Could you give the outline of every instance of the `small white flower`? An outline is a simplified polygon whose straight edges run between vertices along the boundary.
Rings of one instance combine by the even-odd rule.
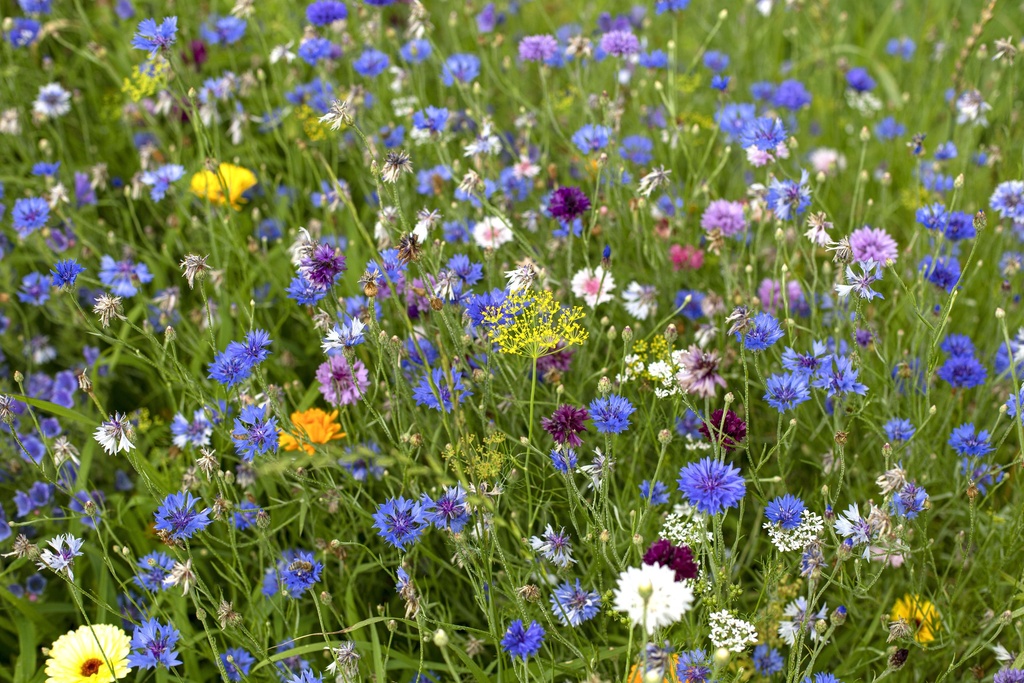
[[[649,635],[659,628],[668,626],[676,622],[693,606],[694,594],[689,582],[675,582],[675,571],[669,567],[655,564],[628,568],[619,575],[618,584],[614,594],[613,608],[628,615],[634,626],[643,626]]]
[[[571,282],[572,291],[577,296],[583,298],[592,309],[600,304],[612,300],[612,292],[615,288],[615,283],[612,275],[600,265],[593,269],[585,267],[574,275]]]
[[[633,317],[639,320],[645,320],[657,311],[657,291],[652,285],[642,285],[635,281],[627,286],[623,293],[624,306]]]
[[[63,534],[49,540],[49,546],[54,550],[46,549],[42,550],[39,556],[38,568],[42,569],[48,568],[57,573],[65,573],[70,581],[74,581],[72,566],[75,558],[82,555],[80,551],[84,540],[76,538],[70,534]]]
[[[741,652],[749,645],[756,644],[758,640],[756,628],[751,623],[733,616],[727,609],[710,614],[709,620],[711,628],[710,639],[716,648],[725,648],[733,652]]]
[[[98,427],[94,434],[94,438],[103,448],[106,453],[113,454],[122,451],[128,452],[135,447],[130,440],[133,431],[131,423],[123,413],[115,413],[112,417]]]
[[[514,293],[523,290],[528,289],[536,279],[538,274],[535,267],[531,263],[527,263],[515,269],[505,273],[508,283],[507,287],[510,293]]]
[[[33,113],[44,119],[54,119],[67,114],[71,108],[71,93],[66,90],[58,83],[51,83],[40,87],[38,97],[33,104]]]
[[[802,515],[800,524],[796,529],[788,530],[776,523],[765,522],[762,527],[767,530],[772,543],[781,552],[788,552],[801,550],[817,539],[824,528],[824,522],[822,517],[806,509]]]

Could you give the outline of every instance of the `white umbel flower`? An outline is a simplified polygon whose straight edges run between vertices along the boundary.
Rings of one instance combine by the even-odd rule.
[[[712,613],[709,618],[711,629],[710,639],[716,648],[725,648],[733,652],[742,652],[747,646],[756,644],[758,640],[756,628],[751,623],[733,616],[728,610],[723,610]]]
[[[679,620],[692,606],[694,598],[693,590],[688,583],[675,581],[675,570],[661,565],[643,565],[640,567],[628,568],[619,575],[618,584],[614,594],[614,608],[628,615],[634,626],[644,626],[648,634],[652,634],[657,628],[669,626]]]
[[[766,522],[762,525],[767,531],[772,543],[781,552],[789,552],[801,550],[818,539],[824,528],[823,518],[815,513],[805,510],[802,514],[801,523],[796,529],[788,530],[776,523]]]

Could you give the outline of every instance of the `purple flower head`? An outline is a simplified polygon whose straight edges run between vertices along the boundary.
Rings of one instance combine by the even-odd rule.
[[[309,590],[320,581],[323,569],[322,563],[316,561],[312,553],[299,551],[295,558],[290,560],[280,574],[280,578],[291,595],[301,594]]]
[[[196,533],[205,529],[211,523],[209,507],[202,510],[193,509],[199,501],[189,492],[179,492],[167,496],[157,510],[155,528],[160,531],[165,531],[171,539],[178,541],[188,539]]]
[[[11,215],[13,226],[19,237],[24,238],[45,225],[51,209],[45,199],[37,197],[16,199]]]
[[[702,422],[699,428],[700,434],[710,441],[712,440],[711,433],[715,435],[715,441],[719,442],[726,451],[731,451],[745,438],[747,430],[746,423],[731,410],[724,411],[717,408],[712,414],[710,422],[710,430],[708,422]]]
[[[851,233],[849,241],[854,260],[861,263],[871,261],[884,264],[889,260],[896,261],[898,256],[898,246],[895,240],[884,229],[865,226]]]
[[[557,39],[550,35],[546,34],[528,36],[524,37],[520,42],[518,47],[520,59],[524,61],[546,61],[554,57],[558,50],[559,45]]]
[[[865,68],[857,67],[852,69],[847,73],[846,78],[847,83],[850,88],[858,92],[866,92],[874,89],[876,84]]]
[[[312,250],[300,263],[299,272],[307,281],[320,290],[326,290],[333,286],[346,270],[346,260],[340,249],[326,242],[320,242]]]
[[[455,54],[448,57],[442,69],[442,80],[445,85],[450,87],[457,81],[461,83],[469,83],[476,79],[480,72],[480,60],[475,54]]]
[[[453,487],[446,487],[444,494],[435,501],[431,501],[425,493],[422,498],[423,507],[426,519],[438,529],[447,529],[454,533],[459,533],[469,521],[470,517],[466,502],[466,491],[458,484]]]
[[[587,591],[582,588],[580,579],[576,577],[575,584],[564,582],[553,590],[550,600],[553,615],[565,626],[576,627],[600,613],[600,594],[595,591]]]
[[[677,582],[697,578],[700,569],[694,559],[692,551],[688,546],[675,546],[669,540],[659,539],[650,546],[643,557],[643,563],[647,565],[659,565],[667,567],[675,571],[675,578]]]
[[[570,222],[586,213],[591,207],[590,200],[579,187],[559,187],[552,194],[548,206],[548,210],[554,218],[564,222]]]
[[[542,418],[541,423],[542,428],[550,434],[556,443],[574,448],[578,447],[583,443],[578,435],[587,431],[584,422],[591,417],[586,408],[580,408],[567,404],[557,407],[550,417]]]
[[[268,416],[269,406],[248,405],[243,408],[239,417],[235,418],[233,428],[232,438],[236,450],[245,462],[251,462],[255,456],[277,451],[279,443],[276,419],[272,415]]]
[[[57,262],[51,271],[52,279],[51,286],[66,290],[74,287],[78,275],[86,270],[73,259],[68,259]]]
[[[640,46],[637,37],[630,31],[625,31],[617,30],[605,33],[601,38],[600,43],[600,49],[609,54],[616,57],[623,57],[635,54],[639,52]]]
[[[745,230],[747,226],[744,214],[743,206],[740,202],[736,202],[720,199],[710,203],[701,217],[701,227],[706,232],[710,232],[715,229],[719,230],[724,237],[733,237]]]
[[[320,392],[329,403],[336,406],[347,405],[355,403],[364,395],[369,385],[368,372],[361,360],[355,359],[351,362],[343,355],[337,355],[331,357],[317,368],[316,377],[320,384]]]
[[[993,451],[994,447],[990,443],[990,434],[986,429],[976,433],[974,423],[966,423],[954,428],[947,443],[961,456],[981,457]]]
[[[766,197],[767,206],[774,212],[775,216],[781,220],[787,220],[794,219],[805,211],[810,204],[811,193],[808,183],[808,172],[802,169],[800,181],[772,179],[769,185],[769,190]]]

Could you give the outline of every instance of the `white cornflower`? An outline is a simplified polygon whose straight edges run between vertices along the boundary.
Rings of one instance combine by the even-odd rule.
[[[756,644],[758,640],[756,628],[751,623],[733,616],[727,609],[710,614],[709,620],[711,628],[710,639],[716,648],[724,648],[737,653],[742,652],[747,646]]]
[[[122,451],[128,452],[135,447],[129,439],[133,432],[131,423],[123,413],[115,413],[111,418],[101,424],[94,433],[94,438],[103,448],[106,453],[113,454]]]
[[[270,64],[275,64],[283,59],[286,63],[290,63],[296,59],[296,54],[290,50],[295,41],[289,41],[287,44],[275,46],[271,51],[269,57]]]
[[[623,293],[624,306],[633,317],[639,320],[645,320],[657,311],[657,290],[652,285],[642,285],[635,281],[627,286]]]
[[[191,559],[187,559],[184,563],[180,562],[175,562],[168,576],[163,580],[163,584],[169,587],[181,585],[183,590],[183,595],[187,595],[192,585],[195,581],[196,577],[192,569]]]
[[[650,635],[658,628],[669,626],[679,620],[693,606],[694,594],[689,582],[676,582],[675,571],[669,567],[661,565],[643,565],[629,568],[619,574],[618,585],[614,594],[613,608],[628,615],[634,626],[643,626]]]
[[[366,325],[357,318],[352,318],[347,324],[335,324],[332,329],[328,331],[322,342],[322,348],[325,353],[357,345],[364,341],[363,335]]]
[[[793,645],[799,632],[802,628],[807,631],[811,640],[817,640],[819,636],[813,625],[815,621],[825,619],[827,612],[827,605],[823,605],[816,615],[812,610],[808,610],[806,597],[801,596],[788,604],[783,613],[788,619],[780,621],[778,628],[778,635],[789,645]]]
[[[653,170],[641,179],[638,188],[638,193],[644,197],[649,197],[654,190],[660,187],[667,186],[669,182],[670,171],[661,166]]]
[[[983,100],[982,94],[977,89],[965,91],[956,101],[957,114],[957,124],[971,123],[977,126],[987,126],[988,122],[985,116],[986,111],[991,110],[991,106]]]
[[[573,277],[571,283],[572,290],[575,295],[584,299],[591,308],[595,308],[599,304],[612,300],[612,292],[615,288],[615,283],[612,275],[599,265],[595,268],[584,268],[576,273]]]
[[[66,574],[69,580],[74,581],[72,566],[75,558],[82,555],[80,551],[84,541],[69,534],[63,534],[49,540],[49,546],[54,550],[46,549],[42,550],[39,556],[38,568],[42,569],[48,568],[59,574],[62,573]]]
[[[510,293],[514,293],[529,288],[537,278],[537,272],[534,266],[530,263],[526,263],[511,271],[506,271],[505,275],[508,281],[507,287]]]
[[[802,514],[800,525],[794,529],[788,530],[777,523],[765,522],[762,527],[767,530],[772,543],[781,552],[788,552],[802,550],[811,543],[817,540],[824,527],[823,517],[805,509]]]
[[[473,229],[473,238],[477,245],[483,248],[496,249],[513,240],[513,234],[512,229],[506,221],[500,217],[488,216],[477,222]]]
[[[70,110],[71,93],[66,90],[58,83],[51,83],[40,87],[38,97],[33,104],[33,113],[45,119],[54,119],[67,114]]]

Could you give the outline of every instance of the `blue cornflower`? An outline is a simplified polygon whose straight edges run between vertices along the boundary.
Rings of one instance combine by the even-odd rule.
[[[298,57],[310,65],[315,65],[322,60],[331,58],[334,47],[332,43],[329,39],[321,37],[313,37],[302,40],[296,53]]]
[[[137,572],[133,580],[135,584],[154,593],[166,590],[168,586],[165,582],[174,565],[174,560],[163,552],[154,551],[139,559],[137,563]]]
[[[896,443],[909,441],[914,434],[916,430],[910,421],[906,419],[894,417],[887,422],[883,428],[889,441]]]
[[[668,11],[677,12],[685,10],[689,6],[690,0],[657,0],[655,6],[656,14],[660,15]]]
[[[739,140],[749,124],[756,119],[756,106],[748,103],[730,103],[723,106],[715,115],[715,120],[721,130],[729,140]]]
[[[572,549],[569,536],[562,527],[557,533],[551,525],[547,523],[543,536],[531,536],[530,543],[531,547],[549,561],[562,568],[566,568],[575,561],[572,557]]]
[[[209,445],[213,430],[213,426],[204,409],[196,409],[191,421],[180,413],[175,415],[170,425],[170,430],[173,436],[172,443],[181,450],[191,447],[201,447]]]
[[[540,650],[544,642],[545,631],[542,626],[535,621],[531,621],[530,625],[524,629],[523,620],[517,619],[510,624],[501,642],[503,649],[513,658],[520,658],[524,661],[531,656],[536,655]]]
[[[1001,218],[1011,220],[1016,223],[1024,222],[1024,180],[1012,180],[1000,183],[996,188],[990,199],[990,205],[993,210],[1000,214]]]
[[[323,567],[322,563],[316,561],[312,552],[299,551],[293,560],[284,560],[288,563],[280,573],[279,579],[285,586],[291,595],[300,594],[311,589],[321,578]]]
[[[874,89],[876,84],[874,79],[870,75],[866,69],[862,67],[856,67],[847,72],[846,78],[847,82],[850,88],[858,92],[867,92]]]
[[[754,147],[762,151],[770,151],[774,150],[787,139],[787,131],[779,119],[772,117],[759,117],[746,122],[739,136],[740,143],[744,149]]]
[[[687,465],[680,470],[678,484],[680,491],[687,496],[689,503],[703,514],[715,514],[737,506],[745,493],[745,482],[738,468],[711,458],[704,458],[698,462]]]
[[[19,300],[24,303],[36,306],[42,306],[50,297],[50,287],[51,279],[44,274],[37,272],[33,272],[23,277],[18,295]]]
[[[224,352],[220,352],[215,355],[214,360],[209,366],[209,372],[208,377],[228,387],[241,383],[250,377],[252,368],[243,355],[237,351],[239,344],[233,341]]]
[[[916,49],[916,45],[914,41],[908,37],[904,36],[900,38],[893,38],[888,41],[886,45],[886,53],[891,56],[897,56],[901,58],[905,61],[910,61],[913,57],[914,53]]]
[[[204,530],[211,522],[209,508],[198,510],[193,509],[199,501],[189,492],[178,492],[167,496],[157,510],[155,516],[156,521],[155,528],[160,531],[165,531],[174,540],[178,541],[191,538],[195,533]]]
[[[289,677],[284,680],[284,683],[323,683],[322,676],[315,673],[310,669],[302,669],[297,672],[292,673]]]
[[[414,39],[403,45],[400,51],[400,55],[404,61],[414,64],[422,63],[429,58],[432,52],[432,48],[429,41],[424,39]]]
[[[581,587],[580,579],[576,578],[575,584],[564,582],[553,590],[550,600],[553,614],[565,626],[576,627],[600,613],[600,594],[595,591],[587,591]]]
[[[180,637],[180,633],[172,624],[163,624],[154,619],[150,619],[135,627],[131,643],[133,652],[128,655],[128,666],[146,669],[152,669],[161,666],[168,669],[182,663],[178,658],[178,652],[174,649]]]
[[[964,456],[981,457],[991,452],[995,449],[990,443],[990,433],[986,430],[982,430],[976,434],[976,429],[974,423],[965,423],[954,429],[951,433],[948,443],[959,455]]]
[[[550,452],[550,457],[556,470],[564,474],[573,471],[576,467],[578,462],[576,451],[571,448],[555,448]]]
[[[102,283],[110,288],[112,294],[127,298],[134,296],[138,291],[137,285],[152,282],[153,276],[146,264],[141,262],[137,263],[130,259],[118,261],[107,255],[102,255],[101,260],[101,268],[99,274],[99,278]]]
[[[1024,389],[1021,390],[1010,395],[1006,403],[1007,411],[1007,415],[1012,418],[1018,416],[1018,413],[1021,413],[1021,418],[1024,422],[1024,411],[1020,411],[1020,407],[1024,402]]]
[[[470,54],[454,54],[447,58],[442,69],[442,80],[445,86],[452,86],[456,80],[463,83],[469,83],[476,79],[480,72],[480,60],[476,55]]]
[[[41,30],[42,26],[37,20],[23,17],[18,17],[13,20],[11,30],[8,32],[7,37],[11,45],[15,48],[21,48],[30,46],[35,42]]]
[[[12,210],[11,216],[14,229],[21,238],[25,238],[29,235],[45,225],[51,209],[45,199],[37,197],[30,197],[17,199]]]
[[[953,141],[947,141],[947,142],[940,144],[937,148],[934,155],[935,160],[942,161],[956,158],[958,155],[957,147]]]
[[[257,523],[257,517],[261,510],[260,506],[248,500],[242,500],[236,508],[232,516],[232,522],[236,529],[243,531],[253,526]]]
[[[813,675],[813,682],[811,677],[805,677],[803,683],[843,683],[831,673],[817,673]]]
[[[600,433],[620,433],[626,430],[630,426],[629,417],[635,410],[631,403],[624,397],[614,394],[605,397],[596,399],[588,406],[596,429]]]
[[[453,487],[446,487],[444,494],[434,502],[424,493],[422,499],[423,509],[426,519],[438,529],[448,529],[454,533],[459,533],[468,522],[470,518],[466,503],[466,491],[458,484]]]
[[[907,482],[897,494],[892,497],[892,508],[895,514],[911,519],[915,518],[925,507],[928,500],[928,495],[925,489],[912,482]]]
[[[18,0],[18,4],[25,13],[30,14],[50,14],[52,10],[52,0]]]
[[[581,153],[586,154],[599,151],[609,144],[611,129],[603,125],[586,124],[574,133],[571,139]]]
[[[439,133],[443,132],[449,116],[449,111],[445,108],[441,108],[429,106],[423,110],[413,113],[413,124],[416,129],[427,130],[433,133]]]
[[[271,340],[267,331],[260,329],[255,329],[247,333],[244,343],[236,350],[251,366],[255,366],[261,363],[268,358],[270,354],[269,347]]]
[[[654,145],[650,138],[640,135],[633,135],[623,138],[619,146],[619,153],[622,158],[639,165],[647,165],[653,158],[653,151]]]
[[[712,672],[711,663],[707,654],[702,648],[693,650],[681,652],[676,667],[676,677],[681,681],[696,683],[708,683]]]
[[[167,50],[176,42],[177,22],[177,16],[166,17],[159,25],[151,18],[143,19],[139,24],[138,29],[131,42],[132,48],[148,51],[150,59],[154,58],[158,52]]]
[[[779,525],[785,530],[794,530],[800,526],[803,513],[807,508],[801,499],[789,494],[783,496],[777,497],[768,503],[765,510],[765,515],[771,522]]]
[[[795,219],[797,215],[802,214],[810,204],[810,189],[808,185],[808,174],[806,170],[801,170],[801,181],[772,179],[766,197],[766,204],[780,220],[786,220]]]
[[[823,371],[821,375],[812,381],[812,386],[825,389],[830,399],[838,394],[853,393],[864,395],[867,391],[867,386],[857,381],[859,371],[853,368],[851,359],[843,356],[833,355],[829,366]]]
[[[971,388],[984,384],[987,378],[987,370],[974,356],[952,356],[940,367],[936,373],[939,378],[945,380],[954,388]]]
[[[766,383],[766,393],[763,399],[781,413],[792,409],[796,406],[810,399],[808,380],[806,376],[795,373],[771,375]]]
[[[644,480],[640,486],[641,497],[650,505],[659,505],[666,504],[670,501],[667,485],[660,481],[654,481]]]
[[[696,321],[704,317],[702,304],[706,297],[705,293],[699,291],[683,289],[678,291],[674,300],[674,307],[679,313],[690,320]]]
[[[309,23],[315,26],[326,26],[343,19],[347,18],[348,14],[347,8],[345,4],[339,0],[317,0],[306,7],[306,18]]]
[[[463,375],[461,371],[452,370],[447,376],[441,368],[435,368],[428,373],[433,383],[428,379],[428,374],[424,374],[417,385],[413,389],[413,397],[417,405],[424,405],[435,410],[447,413],[453,411],[453,397],[457,394],[457,402],[461,403],[473,393],[463,385],[462,380]]]
[[[765,96],[757,99],[771,99],[773,107],[783,107],[793,111],[797,111],[808,105],[812,102],[812,96],[807,90],[802,82],[795,80],[785,80],[776,88]],[[752,92],[755,90],[752,85]],[[753,96],[757,97],[756,92]]]
[[[327,296],[328,291],[317,287],[303,276],[300,274],[293,278],[286,290],[288,297],[294,300],[301,305],[314,305]]]
[[[729,55],[716,50],[708,50],[703,57],[703,65],[713,72],[718,73],[722,72],[728,67],[730,60]]]
[[[218,17],[214,14],[200,28],[200,33],[205,40],[212,45],[230,45],[239,41],[245,34],[247,23],[244,19],[233,16]]]
[[[731,77],[718,74],[715,74],[712,78],[710,84],[710,88],[723,92],[727,90]]]
[[[762,351],[770,347],[780,340],[784,335],[778,320],[769,313],[761,312],[754,317],[750,327],[742,337],[745,348],[754,352]],[[740,333],[737,333],[737,340],[740,340]]]
[[[464,282],[467,287],[472,287],[483,279],[483,273],[482,264],[470,261],[469,257],[463,254],[456,254],[449,259],[447,263],[447,268],[454,272]]]
[[[66,290],[74,287],[78,275],[86,270],[84,267],[79,264],[73,259],[65,259],[67,260],[58,261],[51,270],[52,278],[51,286]]]
[[[244,676],[248,676],[251,666],[256,660],[252,655],[242,648],[229,648],[219,656],[225,668],[229,681],[236,683],[241,680]]]
[[[975,348],[971,339],[967,335],[952,333],[947,335],[940,345],[941,350],[953,356],[973,356],[975,352]]]
[[[184,176],[186,170],[183,166],[175,164],[169,164],[160,167],[153,171],[148,171],[144,172],[141,178],[141,182],[146,185],[151,186],[150,196],[153,201],[158,201],[162,200],[170,186],[171,183],[175,182]]]
[[[892,116],[883,118],[875,127],[874,132],[876,137],[883,141],[888,141],[903,136],[906,132],[905,126],[896,121]]]
[[[400,550],[404,550],[407,545],[415,542],[429,523],[421,503],[400,496],[396,499],[390,499],[379,506],[373,516],[378,533],[383,538],[389,543]]]
[[[976,238],[977,233],[974,223],[974,218],[971,214],[960,211],[949,212],[948,219],[942,234],[952,242]]]
[[[805,354],[800,354],[788,346],[782,355],[782,364],[783,368],[797,374],[810,378],[817,376],[821,372],[826,360],[827,347],[825,343],[820,341],[813,341],[812,346],[812,351]]]
[[[964,457],[961,460],[961,474],[974,484],[978,491],[983,494],[987,493],[988,487],[1000,482],[1004,479],[1004,474],[997,465],[992,464],[979,459]]]
[[[948,214],[945,206],[940,203],[933,203],[933,204],[921,207],[916,210],[915,215],[916,221],[922,225],[927,229],[944,231],[948,221]]]
[[[367,48],[363,52],[352,64],[353,70],[362,76],[370,78],[374,78],[384,72],[390,64],[390,60],[387,54],[372,48]]]
[[[270,412],[268,406],[247,405],[243,408],[239,417],[235,418],[232,438],[236,450],[245,462],[251,462],[255,456],[278,451],[278,432],[276,420]]]
[[[766,644],[760,644],[755,649],[752,658],[755,669],[760,676],[767,677],[779,672],[784,668],[784,660],[779,651]]]
[[[54,163],[44,162],[38,162],[33,165],[31,171],[32,175],[40,177],[49,177],[56,176],[60,166],[60,161]]]

